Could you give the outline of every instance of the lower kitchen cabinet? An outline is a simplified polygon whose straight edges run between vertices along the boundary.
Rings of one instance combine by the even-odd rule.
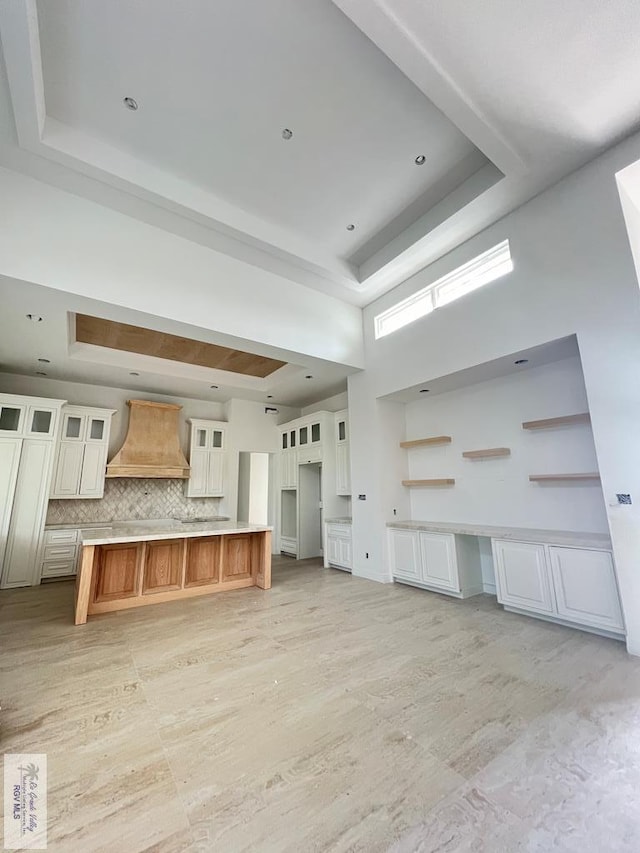
[[[472,596],[483,592],[479,547],[477,538],[464,535],[395,528],[389,528],[389,552],[391,569],[394,580],[461,598]]]
[[[508,609],[581,627],[586,630],[622,636],[625,631],[612,556],[610,551],[501,540],[492,540],[498,600]]]
[[[352,568],[352,529],[350,524],[336,524],[326,523],[325,567],[331,567],[351,572]]]

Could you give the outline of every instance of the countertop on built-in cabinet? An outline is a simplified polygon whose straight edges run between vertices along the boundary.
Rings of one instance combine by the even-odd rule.
[[[611,541],[608,535],[599,533],[538,529],[503,527],[478,524],[418,521],[410,520],[395,520],[387,522],[387,527],[414,530],[421,530],[437,533],[449,533],[489,537],[493,539],[503,539],[537,543],[535,542],[569,547],[611,550]]]
[[[184,522],[173,519],[161,519],[159,520],[123,522],[112,522],[110,526],[101,529],[95,528],[82,530],[80,536],[83,545],[97,545],[170,539],[174,539],[242,533],[247,533],[271,531],[273,527],[251,524],[232,520],[200,522]]]

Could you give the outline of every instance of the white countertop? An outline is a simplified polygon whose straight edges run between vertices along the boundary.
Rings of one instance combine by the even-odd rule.
[[[329,518],[325,519],[325,524],[337,524],[352,525],[352,517],[336,517],[334,518]]]
[[[490,537],[496,539],[505,539],[517,541],[536,542],[574,547],[581,547],[607,550],[611,549],[611,541],[608,535],[588,532],[502,527],[477,524],[434,522],[407,520],[394,521],[387,522],[387,527],[403,529],[423,530],[429,532],[451,533],[458,534]]]
[[[45,530],[84,529],[90,528],[92,529],[110,527],[115,523],[111,521],[106,521],[102,522],[83,522],[69,523],[45,524]]]
[[[200,523],[195,521],[185,523],[172,519],[125,522],[114,522],[108,527],[81,530],[80,538],[83,545],[96,545],[196,537],[240,533],[263,532],[272,530],[272,527],[251,524],[229,520]]]

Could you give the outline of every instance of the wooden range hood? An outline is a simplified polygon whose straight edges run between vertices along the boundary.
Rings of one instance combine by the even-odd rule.
[[[190,468],[180,446],[178,431],[178,414],[182,406],[142,400],[130,400],[126,402],[130,409],[130,416],[127,434],[123,445],[107,466],[106,477],[153,478],[176,478],[187,479],[190,475]]]

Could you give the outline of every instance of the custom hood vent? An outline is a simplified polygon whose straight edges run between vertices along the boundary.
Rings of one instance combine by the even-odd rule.
[[[178,431],[178,416],[181,406],[142,400],[129,400],[130,416],[127,434],[123,445],[107,466],[106,477],[153,478],[189,478],[190,468],[180,446]]]

